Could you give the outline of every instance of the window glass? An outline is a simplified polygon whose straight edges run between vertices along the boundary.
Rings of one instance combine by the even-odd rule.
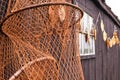
[[[79,49],[80,50],[80,55],[92,55],[92,54],[95,54],[95,40],[94,40],[94,37],[92,35],[90,35],[90,39],[89,39],[90,42],[88,43],[88,42],[86,42],[85,37],[86,34],[83,34],[83,33],[87,33],[88,31],[91,32],[92,29],[93,29],[93,18],[86,13],[84,12],[84,15],[81,21],[81,30],[82,30],[82,33],[81,32],[79,33],[79,47],[81,48]],[[90,34],[91,34],[91,33]]]

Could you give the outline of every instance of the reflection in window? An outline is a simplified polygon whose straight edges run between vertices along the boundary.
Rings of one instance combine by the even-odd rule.
[[[79,47],[80,47],[80,54],[81,56],[84,56],[84,55],[92,55],[95,54],[95,40],[94,40],[94,37],[92,35],[90,35],[90,42],[88,43],[86,42],[86,40],[85,40],[85,34],[83,34],[83,33],[87,33],[88,31],[91,32],[91,30],[93,29],[93,18],[89,16],[88,14],[84,13],[84,15],[81,22],[81,30],[83,33],[81,33],[79,34]],[[91,34],[91,33],[90,34]]]

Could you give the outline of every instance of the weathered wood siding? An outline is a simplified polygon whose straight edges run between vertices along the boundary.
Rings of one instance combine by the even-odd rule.
[[[83,70],[85,78],[85,80],[120,80],[120,68],[119,70],[120,62],[120,46],[118,45],[111,47],[113,48],[108,49],[105,42],[103,41],[102,34],[100,27],[100,20],[99,20],[97,28],[97,40],[95,42],[95,57],[90,58],[86,57],[86,59],[84,58],[82,58],[82,62]],[[114,22],[115,21],[111,19],[110,16],[109,16],[100,8],[99,8],[98,4],[97,4],[93,2],[95,0],[76,0],[77,4],[78,2],[79,7],[85,11],[95,19],[94,21],[95,21],[99,12],[101,13],[102,17],[103,20],[105,25],[105,29],[108,34],[109,37],[112,37],[114,29],[114,25],[116,25],[117,26],[119,38],[120,38],[120,29],[118,25]]]
[[[6,10],[7,6],[8,0],[0,0],[0,20],[1,22],[4,17],[7,9]]]

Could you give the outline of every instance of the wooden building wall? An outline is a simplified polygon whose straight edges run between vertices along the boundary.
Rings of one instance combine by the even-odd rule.
[[[2,47],[7,44],[4,42],[6,41],[7,43],[8,38],[7,37],[1,30],[1,25],[0,28],[0,80],[3,80],[3,66],[2,68],[3,64],[3,58],[4,56],[3,51],[5,53],[8,49],[6,46],[6,50]],[[0,23],[2,21],[5,15],[7,6],[8,0],[0,0]]]
[[[1,22],[4,17],[7,9],[6,10],[7,6],[8,0],[0,0],[0,20]]]
[[[120,46],[118,45],[111,47],[113,48],[108,49],[105,42],[103,41],[102,34],[100,27],[100,20],[97,25],[98,25],[97,28],[97,40],[95,42],[95,55],[90,56],[82,57],[82,63],[84,75],[85,76],[85,80],[120,80],[120,68],[119,70],[120,62]],[[104,21],[105,27],[106,32],[107,32],[109,37],[112,37],[114,29],[114,25],[118,26],[117,27],[119,37],[120,39],[120,29],[118,25],[113,21],[115,20],[112,20],[108,14],[107,14],[101,9],[97,3],[93,2],[94,1],[96,0],[75,0],[79,6],[80,7],[95,19],[94,21],[95,21],[99,12],[101,13],[103,21]]]

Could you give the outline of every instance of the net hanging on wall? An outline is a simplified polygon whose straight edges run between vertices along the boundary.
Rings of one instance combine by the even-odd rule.
[[[4,21],[2,25],[2,31],[8,36],[10,43],[6,45],[4,45],[4,49],[8,49],[4,52],[3,50],[4,57],[3,58],[2,74],[1,79],[6,80],[83,80],[83,74],[82,72],[80,59],[79,52],[78,40],[79,37],[78,32],[80,24],[79,24],[83,14],[81,10],[77,7],[68,3],[58,2],[53,3],[49,2],[42,4],[44,3],[35,4],[39,2],[35,2],[37,1],[30,2],[33,0],[21,0],[20,2],[16,1],[12,7],[8,9],[8,16]]]

